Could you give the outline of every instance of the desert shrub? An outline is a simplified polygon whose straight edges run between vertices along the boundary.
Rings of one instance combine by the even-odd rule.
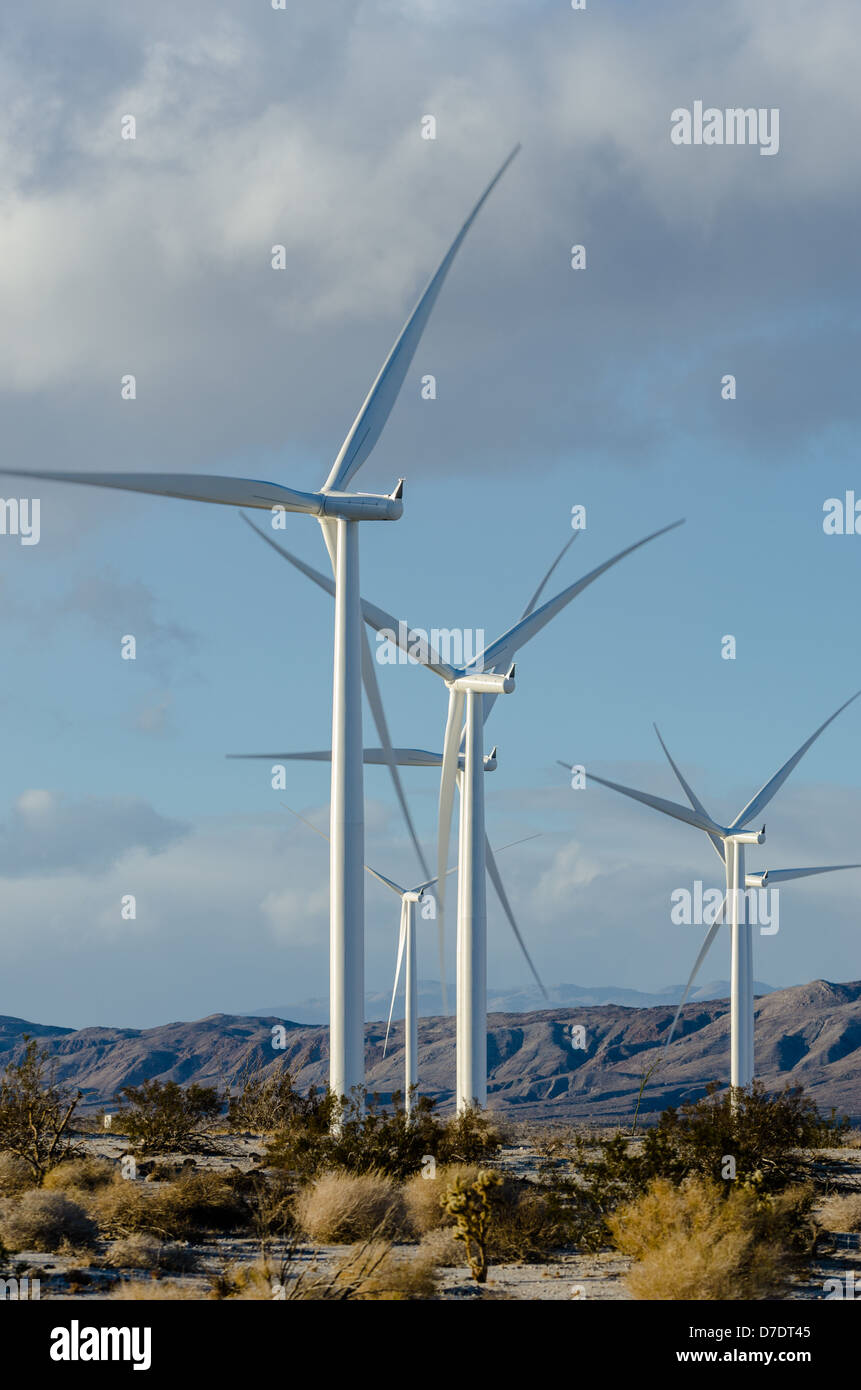
[[[689,1176],[678,1187],[665,1177],[652,1180],[644,1193],[608,1217],[608,1229],[618,1249],[635,1261],[625,1280],[635,1298],[646,1300],[734,1300],[766,1297],[781,1292],[792,1257],[790,1242],[801,1210],[809,1207],[813,1194],[785,1192],[772,1198],[743,1185],[721,1184],[708,1178]]]
[[[160,1190],[139,1183],[116,1177],[111,1184],[97,1190],[90,1199],[89,1210],[102,1235],[110,1239],[118,1239],[142,1233],[167,1238],[176,1234],[173,1230],[167,1230]]]
[[[78,1203],[70,1199],[65,1193],[31,1190],[15,1200],[5,1199],[0,1220],[0,1234],[6,1246],[14,1249],[56,1252],[64,1242],[74,1246],[88,1246],[93,1244],[98,1234],[96,1225]]]
[[[473,1109],[444,1121],[436,1117],[431,1097],[415,1097],[408,1117],[401,1092],[393,1093],[390,1104],[384,1106],[377,1095],[372,1095],[357,1087],[349,1099],[337,1101],[330,1091],[319,1095],[313,1091],[301,1099],[294,1094],[295,1111],[274,1135],[267,1149],[266,1162],[306,1179],[332,1169],[347,1169],[355,1173],[382,1172],[402,1181],[419,1171],[427,1155],[443,1163],[487,1161],[496,1155],[502,1142],[497,1122],[483,1112]]]
[[[481,1170],[472,1183],[465,1183],[462,1178],[455,1178],[442,1199],[443,1207],[454,1219],[454,1237],[463,1243],[466,1256],[473,1277],[478,1284],[486,1282],[489,1258],[488,1253],[488,1238],[493,1211],[491,1200],[492,1189],[501,1185],[502,1180],[498,1174],[488,1170]]]
[[[93,1192],[113,1182],[116,1171],[114,1164],[97,1157],[83,1157],[63,1161],[45,1175],[42,1187],[49,1190]]]
[[[357,1088],[350,1101],[336,1102],[330,1092],[318,1098],[311,1091],[306,1099],[306,1109],[277,1133],[267,1150],[267,1163],[284,1169],[306,1179],[332,1169],[347,1169],[355,1173],[385,1173],[400,1180],[417,1171],[426,1155],[436,1156],[444,1128],[432,1113],[434,1101],[426,1097],[417,1100],[408,1118],[399,1093],[394,1093],[390,1107],[383,1106],[377,1096],[368,1095]]]
[[[581,1139],[575,1144],[579,1184],[545,1175],[548,1187],[563,1207],[568,1199],[573,1209],[592,1216],[592,1241],[606,1237],[606,1217],[620,1204],[644,1192],[655,1179],[663,1178],[677,1185],[688,1175],[719,1181],[721,1190],[727,1194],[735,1184],[725,1178],[727,1158],[734,1161],[734,1179],[763,1193],[777,1193],[806,1179],[810,1166],[805,1151],[819,1146],[824,1136],[841,1131],[842,1121],[823,1118],[801,1088],[789,1088],[776,1095],[768,1095],[758,1081],[749,1088],[735,1092],[735,1105],[730,1091],[719,1093],[716,1083],[708,1087],[706,1097],[682,1107],[664,1110],[657,1125],[646,1131],[635,1145],[620,1133],[601,1143],[598,1157],[590,1157]]]
[[[402,1193],[408,1229],[416,1236],[421,1236],[425,1233],[442,1226],[454,1226],[454,1217],[443,1208],[442,1199],[456,1178],[460,1178],[467,1184],[474,1182],[480,1171],[477,1165],[453,1164],[438,1166],[433,1177],[425,1177],[422,1172],[415,1174],[404,1183]]]
[[[492,1219],[488,1241],[488,1255],[492,1263],[528,1262],[545,1259],[552,1251],[568,1243],[569,1237],[566,1223],[558,1218],[556,1211],[545,1195],[531,1182],[505,1178],[491,1193]]]
[[[124,1087],[117,1100],[126,1099],[126,1108],[120,1111],[119,1120],[132,1145],[144,1152],[183,1152],[199,1145],[202,1132],[221,1111],[222,1101],[217,1089],[193,1084],[185,1088],[173,1081],[163,1082],[152,1078],[137,1086]]]
[[[248,1207],[225,1175],[211,1172],[188,1173],[159,1191],[159,1205],[163,1215],[166,1229],[179,1238],[196,1233],[213,1231],[218,1232],[233,1230],[245,1224],[248,1218]]]
[[[172,1273],[193,1273],[199,1265],[195,1251],[186,1245],[170,1242],[163,1242],[148,1234],[136,1234],[114,1242],[109,1253],[109,1262],[113,1267],[164,1271]]]
[[[378,1237],[359,1242],[327,1268],[297,1263],[292,1247],[277,1264],[265,1256],[252,1265],[229,1263],[211,1277],[211,1297],[218,1299],[234,1300],[335,1301],[398,1301],[433,1298],[435,1292],[437,1263],[429,1251],[406,1255],[393,1251],[391,1243]]]
[[[247,1182],[243,1187],[244,1202],[248,1213],[248,1224],[264,1253],[274,1239],[292,1235],[295,1229],[294,1201],[296,1193],[295,1186],[285,1174],[277,1170],[273,1173],[248,1175]]]
[[[69,1127],[82,1093],[68,1089],[57,1080],[56,1061],[39,1049],[35,1039],[27,1038],[21,1062],[8,1064],[0,1082],[0,1149],[14,1154],[26,1163],[38,1184],[47,1172],[63,1159],[78,1155],[79,1147],[69,1136]]]
[[[0,1153],[0,1196],[9,1196],[19,1194],[35,1186],[37,1181],[31,1166],[17,1154],[7,1151]]]
[[[770,1096],[759,1081],[748,1087],[720,1093],[716,1082],[708,1087],[706,1096],[697,1102],[662,1112],[656,1134],[665,1141],[684,1171],[720,1179],[724,1157],[733,1156],[738,1179],[752,1183],[764,1191],[777,1191],[803,1177],[807,1171],[802,1151],[839,1144],[849,1120],[838,1119],[833,1110],[829,1119],[823,1116],[801,1087],[787,1087],[783,1092]]]
[[[848,1194],[832,1196],[825,1201],[817,1218],[818,1224],[826,1231],[837,1233],[848,1233],[861,1232],[861,1191]]]
[[[453,1226],[444,1226],[428,1230],[421,1238],[420,1251],[426,1254],[437,1268],[457,1268],[465,1265],[465,1256],[463,1244],[456,1239]]]
[[[332,1295],[358,1301],[411,1301],[432,1299],[436,1292],[436,1263],[431,1252],[426,1250],[408,1255],[394,1251],[386,1241],[371,1241],[349,1252],[339,1263],[334,1272]]]
[[[175,1280],[126,1280],[116,1285],[107,1298],[114,1301],[181,1301],[206,1299],[208,1295],[204,1287],[177,1283]]]
[[[144,1176],[150,1181],[156,1182],[172,1182],[186,1175],[195,1168],[195,1159],[186,1157],[182,1162],[154,1161],[148,1164],[139,1164],[137,1170],[139,1175]]]
[[[323,1243],[350,1243],[381,1235],[398,1233],[405,1225],[403,1202],[399,1189],[384,1173],[355,1174],[344,1172],[324,1173],[301,1190],[296,1197],[295,1212],[297,1224],[312,1241]]]
[[[446,1163],[479,1163],[492,1159],[498,1154],[502,1141],[502,1135],[495,1119],[478,1108],[472,1107],[459,1112],[445,1123],[435,1156],[439,1160]]]
[[[144,1233],[166,1240],[183,1240],[200,1233],[230,1231],[242,1225],[248,1220],[248,1207],[234,1191],[228,1179],[219,1174],[206,1172],[189,1174],[170,1184],[157,1186],[117,1178],[110,1186],[99,1189],[93,1196],[90,1209],[103,1235],[115,1239]]]
[[[248,1061],[233,1079],[231,1087],[236,1088],[229,1100],[227,1117],[230,1128],[234,1130],[247,1130],[262,1134],[273,1133],[298,1124],[306,1125],[313,1120],[319,1121],[321,1129],[328,1129],[334,1098],[326,1093],[320,1096],[313,1087],[305,1096],[294,1089],[289,1071],[267,1074],[262,1064]]]

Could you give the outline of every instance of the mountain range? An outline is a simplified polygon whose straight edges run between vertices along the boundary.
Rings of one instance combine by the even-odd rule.
[[[487,1012],[513,1013],[538,1011],[549,1006],[566,1007],[613,1004],[636,1008],[679,1003],[685,990],[683,984],[671,985],[653,994],[616,986],[587,987],[563,983],[548,987],[546,999],[537,987],[487,988]],[[328,998],[303,999],[300,1003],[254,1009],[248,1016],[288,1018],[296,1022],[311,1024],[327,1024],[329,1013]],[[436,981],[418,981],[418,1006],[420,1015],[428,1017],[444,1013],[441,985]],[[367,992],[365,998],[365,1019],[387,1018],[391,1000],[391,993]],[[716,980],[695,987],[690,997],[693,1002],[728,997],[730,985],[728,980]],[[763,995],[773,992],[774,986],[755,981],[754,993]],[[395,1003],[393,1018],[403,1018],[403,996],[401,990]],[[448,983],[448,1000],[455,999],[455,985]]]
[[[645,1119],[667,1106],[700,1097],[709,1081],[727,1082],[729,1061],[729,1003],[723,998],[688,1002],[682,1011],[677,1036],[663,1058],[663,1045],[676,1008],[670,1002],[637,1009],[614,1003],[555,1006],[525,1013],[494,1012],[488,1018],[488,1107],[519,1117],[608,1123],[631,1120],[643,1076],[649,1072],[639,1111]],[[151,1078],[223,1086],[234,1080],[250,1059],[272,1072],[286,1066],[299,1089],[325,1086],[328,1066],[328,1028],[277,1017],[216,1014],[196,1022],[175,1022],[144,1030],[94,1027],[72,1030],[0,1016],[0,1069],[23,1054],[25,1033],[35,1036],[56,1061],[58,1076],[83,1090],[83,1108],[112,1107],[121,1088]],[[756,1071],[769,1090],[800,1083],[824,1110],[834,1107],[861,1123],[861,984],[819,981],[769,993],[756,1001]],[[419,1033],[421,1090],[435,1098],[442,1109],[450,1108],[454,1083],[454,1018],[436,1016],[421,1019]],[[366,1024],[367,1086],[386,1099],[401,1083],[403,1072],[403,1025],[396,1023],[384,1058],[385,1023]],[[283,1026],[284,1049],[273,1049],[273,1029]]]

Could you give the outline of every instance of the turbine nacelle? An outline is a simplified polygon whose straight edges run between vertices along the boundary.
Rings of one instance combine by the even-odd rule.
[[[508,694],[513,692],[515,688],[515,682],[514,677],[515,667],[513,664],[506,674],[487,672],[461,673],[448,683],[449,689],[462,693],[485,694],[491,695]]]
[[[766,886],[768,879],[769,871],[767,870],[745,874],[745,887],[748,889],[760,889]]]
[[[321,504],[319,515],[337,519],[369,521],[390,521],[399,519],[403,513],[403,481],[402,477],[391,494],[383,495],[360,493],[319,493]]]
[[[726,838],[738,844],[742,845],[753,844],[760,845],[764,843],[766,838],[765,831],[765,824],[760,831],[755,832],[729,833]]]

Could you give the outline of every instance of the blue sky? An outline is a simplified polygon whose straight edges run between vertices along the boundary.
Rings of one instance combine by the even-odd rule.
[[[478,220],[446,284],[388,427],[357,483],[374,491],[407,477],[404,519],[363,529],[363,592],[416,625],[505,630],[568,535],[571,505],[585,503],[589,523],[551,581],[560,587],[649,531],[685,515],[687,523],[603,576],[520,655],[516,693],[497,703],[487,732],[501,759],[486,788],[492,841],[541,830],[542,839],[506,855],[505,878],[540,970],[550,979],[654,989],[685,977],[699,942],[669,920],[670,893],[717,866],[705,839],[595,788],[573,793],[556,758],[674,796],[651,726],[653,719],[713,815],[731,815],[861,680],[854,616],[859,537],[822,534],[823,501],[858,486],[857,301],[857,13],[848,4],[691,7],[475,5],[466,25],[453,6],[379,2],[298,15],[225,4],[125,14],[92,2],[45,34],[25,6],[12,13],[0,61],[11,96],[0,126],[3,185],[0,370],[7,466],[208,470],[318,487],[413,300],[488,176],[517,138],[524,150]],[[327,976],[326,848],[280,809],[264,764],[225,763],[226,751],[329,745],[332,604],[262,545],[229,510],[44,484],[40,544],[0,536],[5,651],[0,702],[6,734],[0,804],[4,960],[0,1012],[54,1022],[142,1025],[324,994]],[[859,859],[861,707],[853,706],[824,734],[770,808],[761,867]],[[856,875],[786,888],[779,935],[757,943],[756,975],[774,984],[859,977]],[[671,146],[669,112],[694,102],[780,108],[781,151]],[[379,673],[395,741],[433,747],[441,741],[446,691],[429,672],[399,666]],[[382,770],[367,773],[368,859],[397,878],[416,870]],[[391,975],[395,922],[385,893],[369,887],[367,982],[381,989]],[[328,774],[316,766],[292,770],[287,800],[325,824]],[[492,906],[490,981],[515,985],[525,971]],[[429,854],[435,835],[436,778],[416,770],[406,785]],[[291,517],[283,540],[321,570],[327,561],[315,522]],[[705,966],[705,978],[728,974],[725,941]],[[137,894],[137,921],[120,920],[121,894]],[[122,634],[137,635],[137,661],[119,660]],[[287,271],[269,269],[272,244],[287,245]],[[120,376],[136,373],[137,400],[120,400]],[[124,113],[137,114],[137,140],[118,139]],[[587,245],[587,269],[569,269],[571,244]],[[437,376],[437,400],[420,399],[423,373]],[[437,141],[419,138],[425,113],[437,115]],[[737,375],[737,400],[720,399],[723,374]],[[725,633],[737,637],[737,660],[720,659]]]

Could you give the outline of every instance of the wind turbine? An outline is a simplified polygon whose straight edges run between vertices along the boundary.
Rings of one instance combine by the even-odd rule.
[[[333,569],[335,602],[332,732],[330,892],[330,1086],[337,1096],[346,1096],[364,1081],[364,903],[363,888],[364,830],[361,695],[363,652],[360,604],[358,522],[397,520],[402,514],[403,479],[387,497],[345,490],[375,447],[395,403],[423,331],[452,262],[480,210],[519,150],[518,145],[503,163],[471,211],[393,345],[345,439],[320,490],[310,493],[255,479],[199,474],[88,472],[0,469],[0,474],[100,486],[216,504],[302,513],[319,519]]]
[[[418,1085],[417,1057],[418,1047],[417,1022],[418,1015],[415,928],[415,907],[427,890],[438,882],[435,878],[415,889],[406,890],[377,874],[379,878],[402,897],[402,904],[398,951],[391,1002],[388,1016],[383,1055],[386,1053],[402,964],[405,960],[406,968],[405,991],[405,1062],[406,1096],[410,1096],[411,1088]],[[500,847],[496,853],[538,837],[537,833]],[[456,865],[447,871],[446,877],[455,871]],[[406,1105],[408,1114],[411,1107],[408,1099]]]
[[[754,1077],[754,997],[753,993],[752,924],[745,909],[747,890],[822,873],[861,868],[861,863],[745,873],[745,846],[765,843],[765,824],[760,831],[746,831],[744,827],[757,819],[819,735],[861,694],[861,690],[839,707],[758,791],[726,828],[712,819],[674,761],[656,725],[655,730],[668,761],[692,808],[589,774],[594,781],[705,832],[725,867],[726,891],[695,962],[671,1026],[665,1047],[669,1046],[681,1012],[699,970],[728,912],[731,935],[731,1047],[730,1084],[734,1088],[750,1086]]]
[[[383,1053],[385,1058],[402,966],[406,964],[405,991],[405,1081],[404,1098],[405,1112],[408,1117],[413,1109],[414,1090],[418,1084],[418,986],[415,926],[415,910],[427,891],[437,883],[436,877],[409,888],[405,887],[367,864],[364,870],[400,897],[401,903],[397,957],[392,997],[387,1022]],[[326,833],[285,803],[281,803],[295,816],[324,839],[329,839]],[[537,837],[537,833],[502,846],[498,852]],[[456,871],[456,865],[447,871],[447,876]]]
[[[444,914],[444,880],[450,836],[455,786],[460,785],[457,939],[457,1109],[486,1104],[486,866],[512,925],[518,931],[486,836],[483,787],[485,764],[483,744],[484,723],[498,696],[514,690],[514,658],[518,651],[605,571],[642,546],[682,524],[679,520],[632,544],[537,608],[536,603],[561,554],[555,561],[518,622],[465,666],[456,666],[444,660],[414,630],[374,604],[361,599],[361,609],[366,625],[385,634],[409,655],[418,647],[428,654],[419,662],[444,681],[450,693],[442,756],[437,867],[440,933]],[[331,581],[244,518],[275,550],[320,587],[333,594]]]

